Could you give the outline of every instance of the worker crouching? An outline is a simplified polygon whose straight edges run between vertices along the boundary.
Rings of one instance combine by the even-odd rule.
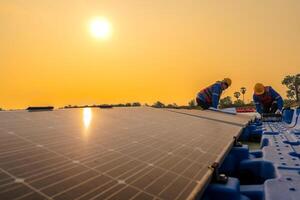
[[[198,106],[202,107],[203,109],[207,109],[210,107],[216,108],[217,109],[222,92],[231,86],[232,81],[228,78],[224,78],[224,80],[222,81],[218,81],[212,85],[200,91],[197,95],[196,99]]]
[[[264,86],[263,84],[259,83],[257,83],[254,87],[254,91],[253,98],[256,108],[257,112],[261,114],[264,113],[273,113],[280,114],[283,107],[283,100],[281,96],[270,86]]]

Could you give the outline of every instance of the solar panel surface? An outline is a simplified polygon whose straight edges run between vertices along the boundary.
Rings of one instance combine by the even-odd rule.
[[[93,109],[88,108],[84,109],[60,110],[48,112],[0,112],[0,199],[112,199],[116,200],[131,199],[192,199],[209,181],[213,171],[208,166],[221,159],[232,145],[233,137],[238,135],[243,125],[249,121],[250,117],[230,116],[223,114],[207,111],[167,110],[148,108],[131,108]],[[198,115],[203,117],[194,117]]]

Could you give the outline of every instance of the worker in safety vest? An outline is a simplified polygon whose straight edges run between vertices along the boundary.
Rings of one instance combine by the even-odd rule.
[[[210,107],[216,108],[217,109],[222,92],[230,86],[231,86],[232,81],[228,78],[224,78],[224,80],[222,81],[218,81],[214,84],[200,91],[197,95],[196,99],[198,106],[202,107],[203,109],[207,109]]]
[[[257,112],[261,114],[264,113],[281,113],[281,111],[283,107],[283,100],[281,96],[270,86],[264,86],[263,84],[259,83],[257,83],[254,87],[254,91],[253,98],[256,108]]]

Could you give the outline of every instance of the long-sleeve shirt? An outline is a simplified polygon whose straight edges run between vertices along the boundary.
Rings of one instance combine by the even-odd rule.
[[[253,97],[254,102],[256,107],[257,112],[261,114],[263,112],[263,108],[267,106],[271,106],[273,103],[277,103],[278,109],[281,110],[282,110],[283,106],[283,100],[281,96],[270,86],[266,86],[265,89],[266,92],[262,95],[258,95],[254,94]]]
[[[221,82],[216,82],[216,83],[200,91],[197,96],[200,100],[204,102],[210,106],[217,108],[219,103],[219,100],[223,90],[222,91]]]

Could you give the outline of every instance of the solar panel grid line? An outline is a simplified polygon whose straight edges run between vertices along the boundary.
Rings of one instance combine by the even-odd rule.
[[[165,170],[166,169],[162,168],[161,169]],[[158,166],[154,166],[156,167]],[[161,167],[158,167],[159,168]]]
[[[27,142],[32,142],[30,140]],[[42,189],[44,189],[43,187]]]
[[[25,185],[35,192],[39,194],[47,199],[52,200],[52,198],[47,195],[43,193],[37,189],[33,187],[25,182],[19,184],[23,184]],[[8,172],[4,170],[1,168],[0,167],[0,171],[1,171],[12,177],[13,179],[17,179],[18,178]]]
[[[0,180],[0,188],[13,180],[12,179],[11,177],[6,177],[8,178],[4,178]]]
[[[87,170],[82,173],[79,173],[72,177],[64,180],[65,181],[57,181],[55,184],[45,188],[45,186],[41,191],[44,193],[52,197],[53,196],[57,193],[63,190],[67,190],[69,188],[79,184],[84,181],[92,177],[99,175],[100,174],[96,172],[91,170]],[[39,185],[35,185],[35,187],[39,187]]]
[[[32,192],[29,192],[31,193],[24,194],[24,195],[14,199],[15,200],[20,200],[24,199],[31,200],[32,199],[33,200],[37,200],[36,197],[29,197],[32,196],[36,193]],[[45,200],[42,198],[41,198],[41,199]]]
[[[90,178],[86,180],[85,180],[79,184],[78,185],[74,185],[71,187],[61,191],[52,196],[52,198],[56,198],[55,197],[67,192],[73,189],[86,183],[101,176],[102,176],[104,175],[99,173],[98,175]]]
[[[26,198],[31,195],[35,193],[34,192],[31,192],[27,193],[23,195],[16,198],[13,199],[15,200],[19,200],[25,198]]]
[[[178,176],[173,177],[175,176],[169,173],[171,172],[166,172],[163,174],[154,181],[144,189],[148,190],[146,189],[151,190],[151,189],[151,188],[156,187],[156,188],[152,189],[152,190],[157,190],[157,186],[157,183],[159,183],[158,185],[160,185],[159,189],[158,196],[162,196],[161,195],[168,187],[172,185],[172,183],[176,181],[177,177],[178,178],[180,177]],[[173,173],[172,171],[171,173]]]
[[[93,189],[85,193],[80,196],[76,197],[74,200],[85,199],[89,199],[91,198],[86,198],[87,196],[93,193],[101,188],[106,187],[104,186],[109,185],[114,182],[115,182],[115,180],[111,180],[111,181],[104,183],[106,184],[100,185],[99,185]],[[106,188],[108,189],[112,188],[110,187]],[[99,195],[102,193],[98,193]],[[92,197],[94,197],[93,195]]]
[[[182,158],[183,159],[188,159],[189,160],[188,158],[181,156],[177,155],[177,156]],[[164,151],[162,152],[168,153],[170,152]],[[153,148],[157,150],[159,149],[157,148]],[[190,161],[194,162],[194,160],[192,160]],[[146,144],[145,146],[147,146]],[[151,146],[150,145],[150,147],[151,147]],[[166,155],[166,157],[167,157],[167,156]]]
[[[159,149],[160,148],[156,148],[150,145],[144,144],[144,146],[150,147],[156,150],[159,150],[166,153],[170,153],[168,151]],[[176,155],[180,157],[184,158],[186,158],[179,155]],[[180,148],[179,144],[178,147],[179,148]],[[175,148],[174,150],[176,150]]]
[[[72,161],[73,160],[68,157],[62,154],[58,153],[57,152],[50,149],[46,147],[42,147],[47,150],[48,150],[48,151],[63,157],[67,159]],[[37,144],[28,139],[23,137],[23,136],[16,135],[16,136],[21,138],[25,140],[26,141],[27,141],[32,144],[34,145],[38,145]]]
[[[15,170],[26,167],[26,166],[30,166],[34,164],[40,163],[46,161],[54,160],[58,158],[56,157],[53,157],[49,158],[46,159],[40,160],[34,162],[28,163],[23,164],[25,165],[20,165],[15,167],[9,168],[10,171]]]
[[[33,184],[38,181],[43,180],[54,175],[70,170],[76,168],[75,163],[74,166],[73,166],[69,168],[67,168],[61,171],[54,171],[54,173],[47,174],[46,176],[42,176],[36,179],[31,179],[31,177],[26,178],[29,179],[30,179],[30,183]],[[86,170],[81,172],[77,174],[74,174],[73,176],[69,176],[65,179],[61,179],[61,181],[67,180],[69,178],[73,178],[71,177],[78,175],[87,171],[89,171],[87,168]],[[58,183],[60,182],[55,182],[55,183],[45,186],[48,187],[57,183]],[[44,189],[43,187],[42,189]]]
[[[4,142],[5,143],[1,145],[1,149],[4,149],[16,146],[17,145],[18,146],[24,144],[24,141],[13,142],[15,143],[11,142],[11,143],[7,141],[3,140],[0,140]]]
[[[20,147],[22,148],[18,147],[10,150],[10,151],[0,153],[0,155],[6,154],[8,152],[8,153],[12,152],[13,153],[14,152],[21,151],[25,149],[27,149],[25,148],[31,145],[27,144],[22,146]]]
[[[50,170],[48,171],[43,169],[39,169],[41,170],[39,171],[44,170],[44,171],[38,173],[35,171],[31,171],[29,174],[28,172],[23,174],[18,175],[21,177],[24,177],[26,179],[33,179],[35,177],[39,176],[43,174],[47,174],[52,172],[50,171],[54,171],[59,172],[61,171],[57,171],[61,168],[65,168],[66,170],[69,169],[67,166],[73,167],[73,164],[68,162],[67,164],[65,161],[66,165],[61,165],[61,166],[56,168],[52,168],[52,166],[49,166]],[[59,163],[54,163],[53,166],[57,165]]]
[[[169,184],[160,191],[159,196],[162,196],[163,193],[170,188],[173,184],[174,183],[178,180],[180,180],[178,179],[182,177],[177,176],[176,178],[172,180]],[[183,186],[183,190],[180,192],[183,192],[184,188]],[[179,192],[178,197],[180,194]],[[191,181],[190,181],[188,182],[193,182]]]
[[[31,190],[24,185],[22,184],[18,184],[14,183],[13,186],[12,186],[8,188],[4,188],[4,189],[0,191],[1,198],[3,199],[7,199],[7,197],[13,198],[13,199],[29,192],[32,192],[32,190]]]
[[[195,182],[192,181],[189,181],[188,184],[187,183],[184,187],[183,185],[181,192],[180,190],[179,192],[177,196],[177,197],[174,198],[174,200],[176,200],[180,199],[181,195],[183,195],[183,194],[187,189],[190,185],[193,185],[191,184]],[[168,189],[167,187],[166,190]]]
[[[7,152],[0,155],[0,160],[5,160],[7,158],[13,158],[18,156],[22,156],[22,157],[27,155],[29,151],[30,152],[35,152],[35,151],[37,148],[37,146],[32,146],[31,144],[31,146],[25,149],[24,148],[22,152],[14,152],[10,153],[12,152]]]
[[[30,159],[34,159],[43,158],[44,156],[48,156],[47,157],[51,155],[51,153],[47,152],[49,153],[44,153],[40,152],[39,154],[35,155],[28,156],[19,158],[20,159],[11,160],[6,162],[2,162],[1,165],[3,167],[7,165],[19,165],[21,164],[17,162],[24,162],[32,160]]]
[[[47,168],[49,164],[57,163],[61,161],[67,162],[66,161],[64,158],[60,157],[54,157],[56,158],[49,159],[45,161],[44,159],[42,162],[37,161],[32,164],[25,164],[21,166],[23,167],[15,167],[12,169],[10,168],[6,170],[18,176],[24,176],[22,175],[29,177],[27,176],[32,176],[36,170],[37,172],[40,167],[42,167],[47,166]],[[25,171],[27,172],[24,172]]]
[[[111,192],[113,193],[105,197],[105,200],[107,200],[111,199],[111,198],[125,190],[126,190],[126,188],[130,187],[127,185],[123,187],[121,187],[113,192]],[[96,198],[91,198],[93,199],[89,199],[92,200]],[[138,192],[139,191],[135,192],[138,193]],[[126,197],[125,198],[126,200]]]
[[[160,180],[160,178],[164,176],[169,172],[165,171],[164,172],[157,176],[156,179],[152,180],[153,181],[149,183],[144,189],[147,191],[148,188],[152,186],[150,185],[153,185],[156,181]]]
[[[37,148],[31,145],[29,148],[30,149],[26,148],[23,148],[11,151],[5,152],[0,153],[0,156],[5,155],[7,156],[7,154],[11,154],[20,152],[21,151],[22,152],[26,150],[29,150],[32,148],[33,149]]]
[[[145,162],[145,164],[148,164],[149,166],[149,164],[157,168],[159,168],[167,171],[168,172],[173,172],[170,170],[168,170],[155,164]],[[161,157],[163,158],[159,158],[162,160],[166,159],[164,158],[166,157]],[[177,175],[182,176],[180,174]],[[174,168],[176,166],[175,164]],[[178,162],[177,165],[179,164]],[[184,177],[187,178],[189,177]],[[165,156],[167,157],[169,156]],[[155,162],[154,161],[154,163],[155,163]]]
[[[89,200],[103,199],[103,200],[108,198],[104,197],[101,197],[101,195],[105,195],[103,194],[107,193],[112,190],[119,191],[126,187],[126,185],[122,184],[123,185],[117,184],[112,187],[108,188],[102,192],[91,198]],[[107,195],[110,196],[112,195]]]
[[[1,189],[0,191],[3,191],[6,189],[4,188],[10,189],[12,189],[8,187],[14,184],[14,179],[11,180],[10,181],[5,183],[0,186],[0,190]]]
[[[154,165],[154,167],[164,170],[168,172],[172,172],[169,170],[167,170],[158,166]],[[148,165],[151,164],[146,162],[145,162],[141,160],[135,159]],[[134,160],[135,158],[134,157],[130,158]],[[180,175],[179,174],[179,176],[180,176]]]
[[[140,196],[141,192],[139,192],[137,193],[129,199],[127,200],[133,200],[138,197],[139,194]]]
[[[89,199],[88,195],[89,196],[92,197],[96,195],[98,193],[94,193],[94,191],[100,188],[110,188],[117,183],[116,181],[109,178],[107,176],[102,175],[100,176],[97,177],[99,178],[95,178],[84,183],[79,186],[73,188],[67,192],[64,193],[54,198],[58,200],[73,199],[78,199],[85,197],[84,199]]]

